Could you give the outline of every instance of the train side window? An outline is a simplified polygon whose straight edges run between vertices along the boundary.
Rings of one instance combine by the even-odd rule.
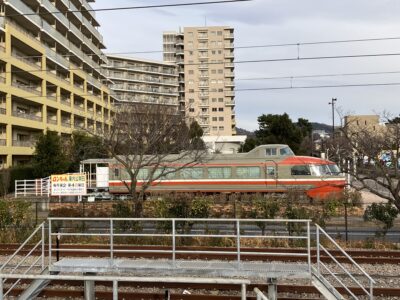
[[[114,176],[115,178],[119,178],[120,176],[120,170],[117,168],[115,168],[114,171]]]
[[[161,180],[164,179],[174,179],[176,176],[176,170],[173,168],[159,168],[154,172],[153,179]],[[162,174],[163,174],[161,177],[159,176]]]
[[[277,154],[277,149],[275,148],[267,148],[266,151],[266,156],[276,156]]]
[[[137,175],[137,179],[140,180],[147,180],[148,178],[148,169],[140,169]]]
[[[297,166],[293,166],[291,169],[291,175],[311,175],[311,174],[309,166],[305,165],[301,165]]]
[[[236,171],[237,178],[245,179],[248,178],[260,178],[260,173],[261,175],[260,168],[261,167],[238,167],[237,166]]]
[[[195,167],[197,168],[186,168],[181,170],[181,175],[183,179],[202,179],[203,177],[203,169],[199,167]]]
[[[232,171],[231,167],[210,167],[212,168],[208,168],[208,178],[213,179],[224,179],[231,178],[232,176]]]
[[[267,176],[275,176],[276,174],[276,170],[274,166],[267,166],[266,168],[266,172]]]

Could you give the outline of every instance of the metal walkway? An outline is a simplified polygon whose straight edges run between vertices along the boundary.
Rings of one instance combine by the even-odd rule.
[[[138,219],[80,218],[49,218],[47,222],[40,225],[17,251],[6,262],[0,269],[0,300],[7,299],[20,279],[32,279],[32,284],[18,299],[32,299],[42,291],[51,280],[80,280],[85,282],[85,299],[92,300],[95,296],[94,281],[113,281],[114,299],[118,299],[118,282],[165,282],[239,284],[242,288],[242,299],[246,299],[246,288],[247,284],[268,283],[268,297],[257,293],[261,299],[276,300],[276,285],[281,278],[301,278],[309,280],[327,299],[347,299],[349,294],[352,299],[366,298],[373,299],[373,279],[341,249],[339,245],[317,225],[313,226],[309,220],[185,219]],[[267,245],[280,245],[286,247],[295,247],[299,250],[295,255],[302,259],[303,263],[285,263],[279,258],[286,254],[282,249],[282,253],[264,251]],[[129,259],[123,256],[144,252],[123,246],[139,245],[164,246],[147,249],[146,254],[163,255],[163,259],[136,258]],[[340,250],[350,263],[343,265],[331,254],[331,250]],[[89,253],[94,257],[76,258],[68,257],[67,253],[76,251]],[[57,262],[54,247],[56,239],[62,240],[58,250],[66,256]],[[354,295],[349,288],[349,281],[351,286],[360,287],[364,295]],[[311,244],[316,244],[316,263],[312,263]],[[273,261],[265,262],[257,258],[266,255],[277,257]],[[90,249],[83,246],[88,243],[102,245],[97,249]],[[343,286],[347,294],[341,295],[333,286]],[[194,250],[183,250],[181,246],[205,246]],[[203,258],[206,253],[219,258],[207,260]],[[41,255],[33,259],[31,255],[41,249]],[[349,268],[357,270],[357,278],[350,272]],[[9,284],[7,279],[18,279],[15,283]],[[345,274],[346,278],[337,276],[338,271]],[[230,252],[221,246],[230,245]],[[186,255],[191,255],[196,258],[190,259]],[[30,250],[25,253],[29,244]],[[325,262],[328,256],[330,263]],[[324,262],[320,261],[323,254]],[[73,245],[79,245],[75,250]],[[28,260],[33,262],[27,265]]]

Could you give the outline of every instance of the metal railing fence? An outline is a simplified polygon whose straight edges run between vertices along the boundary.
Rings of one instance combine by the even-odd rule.
[[[15,198],[22,197],[37,196],[35,197],[42,196],[50,197],[50,177],[45,178],[30,180],[16,180],[15,183]]]
[[[18,285],[24,275],[26,275],[32,270],[39,268],[39,274],[46,268],[45,257],[46,259],[45,248],[46,239],[45,230],[45,222],[43,222],[25,241],[6,261],[0,268],[0,275],[5,273],[10,276],[15,275],[14,279],[17,279],[8,289],[4,290],[4,285],[9,278],[1,276],[0,281],[0,300],[9,295],[14,288]],[[33,258],[33,262],[29,264],[29,261],[32,257],[33,253],[39,251],[40,251],[40,255]],[[23,253],[27,251],[27,255]],[[28,264],[24,265],[25,261]],[[40,240],[36,242],[37,238]]]
[[[326,231],[316,224],[316,241],[317,253],[316,272],[316,276],[320,278],[323,277],[327,279],[326,273],[327,274],[334,279],[334,282],[339,284],[355,299],[361,299],[350,290],[348,282],[344,281],[351,281],[354,283],[364,292],[366,297],[371,300],[374,298],[373,293],[373,289],[375,282],[373,278],[341,248],[337,242],[326,233]],[[356,279],[352,272],[332,254],[328,248],[322,245],[322,240],[324,239],[333,245],[334,250],[339,251],[348,261],[351,267],[355,269],[359,272],[359,275],[364,277],[363,280],[366,280],[369,288],[365,288],[360,279]],[[332,269],[333,268],[320,260],[322,255],[331,259],[332,263],[341,271],[346,275],[345,280],[340,278]],[[325,275],[321,273],[325,271]]]
[[[107,249],[85,249],[61,248],[56,250],[67,253],[77,251],[93,253],[108,253],[109,258],[113,259],[120,254],[125,254],[143,252],[143,250],[124,249],[116,248],[115,239],[120,238],[128,239],[133,238],[148,238],[157,238],[161,241],[168,240],[170,249],[161,249],[145,250],[149,253],[169,255],[173,265],[176,266],[177,256],[183,254],[194,254],[199,255],[203,254],[230,255],[236,257],[237,268],[240,269],[243,255],[250,256],[256,256],[267,255],[280,257],[285,255],[284,251],[280,252],[250,251],[244,249],[243,240],[252,240],[256,244],[264,240],[304,241],[304,251],[292,255],[305,258],[308,266],[308,271],[311,277],[311,245],[310,220],[264,219],[224,219],[178,218],[174,219],[162,218],[48,218],[49,259],[51,263],[53,252],[52,245],[56,237],[62,239],[67,237],[80,238],[91,237],[102,238],[106,241]],[[222,251],[217,248],[212,250],[183,250],[178,248],[180,241],[186,238],[198,238],[229,239],[235,243],[235,251]],[[147,226],[146,231],[137,232],[121,229],[121,222],[138,227]],[[76,222],[90,223],[91,228],[96,227],[95,223],[103,225],[97,229],[87,232],[82,228]],[[261,223],[268,224],[266,232],[260,229]],[[295,234],[287,229],[295,226],[298,230]],[[69,222],[75,222],[72,226],[64,226]],[[73,228],[72,232],[67,230]]]

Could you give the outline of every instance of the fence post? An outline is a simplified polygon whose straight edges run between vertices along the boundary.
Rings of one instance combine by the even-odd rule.
[[[246,284],[242,284],[241,289],[241,300],[246,300]]]
[[[240,262],[241,258],[240,247],[241,249],[240,242],[240,220],[238,220],[236,221],[237,241],[237,259],[238,269],[240,269]]]
[[[41,257],[42,265],[42,270],[46,269],[45,268],[44,265],[45,267],[45,227],[43,222],[42,227],[42,259]]]
[[[113,241],[113,230],[114,232],[113,225],[113,219],[110,219],[110,259],[113,260],[113,250],[114,246]]]
[[[310,279],[312,279],[312,275],[311,258],[311,238],[310,225],[310,221],[307,221],[307,250],[308,260],[308,264]]]
[[[316,225],[316,235],[317,251],[317,272],[319,278],[320,276],[320,238],[318,225]]]
[[[114,280],[113,283],[113,300],[118,300],[118,281]]]
[[[49,246],[49,267],[50,267],[52,260],[52,235],[51,220],[49,220],[49,230],[48,228],[49,232],[48,240]]]
[[[0,277],[0,300],[1,300],[5,299],[3,297],[3,278]]]
[[[171,254],[173,254],[172,258],[173,262],[173,267],[177,266],[176,265],[176,239],[175,230],[176,228],[175,219],[172,219],[172,242],[173,250],[172,248],[173,253]]]

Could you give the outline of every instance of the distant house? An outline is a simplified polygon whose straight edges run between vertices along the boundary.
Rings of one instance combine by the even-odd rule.
[[[215,153],[230,154],[237,153],[240,147],[240,146],[244,144],[247,137],[246,135],[241,135],[239,136],[203,136],[202,138],[207,147],[211,153]]]

